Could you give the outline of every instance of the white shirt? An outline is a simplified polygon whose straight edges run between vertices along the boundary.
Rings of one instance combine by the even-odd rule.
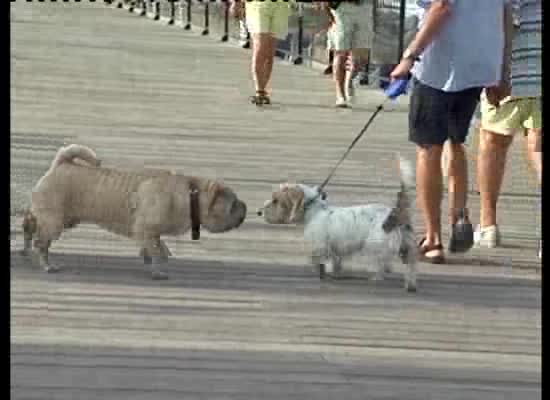
[[[451,5],[451,13],[441,30],[423,52],[420,61],[415,64],[412,70],[413,75],[425,85],[448,92],[461,91],[470,88],[491,86],[500,82],[503,56],[504,39],[503,26],[504,6],[510,0],[445,0]],[[434,1],[446,1],[444,0],[417,0],[418,14],[420,18],[419,27],[424,23],[426,12]]]

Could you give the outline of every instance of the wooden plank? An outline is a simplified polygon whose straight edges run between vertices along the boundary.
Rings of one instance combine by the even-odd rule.
[[[273,80],[273,106],[262,110],[250,105],[249,52],[234,45],[138,17],[130,13],[90,2],[64,3],[13,2],[11,6],[12,119],[11,198],[11,396],[17,399],[308,399],[535,399],[541,396],[541,266],[535,251],[541,230],[538,191],[528,183],[520,144],[514,146],[500,208],[505,247],[494,251],[478,250],[450,258],[448,266],[420,265],[419,292],[413,296],[404,292],[401,265],[383,282],[372,282],[362,263],[354,263],[346,280],[320,282],[308,265],[301,229],[266,225],[254,213],[278,183],[286,180],[319,183],[383,98],[379,92],[358,89],[357,104],[352,111],[334,110],[332,83],[316,71],[276,62]],[[15,253],[22,246],[21,215],[33,187],[63,142],[91,145],[106,165],[124,168],[168,168],[179,172],[224,179],[248,204],[249,214],[241,229],[221,235],[204,234],[198,244],[187,237],[166,239],[174,255],[166,267],[170,281],[151,281],[133,243],[85,224],[67,233],[54,245],[52,257],[64,270],[58,275],[48,275]],[[330,201],[339,205],[394,201],[398,183],[394,153],[414,159],[414,147],[406,141],[406,97],[387,108],[336,174],[328,189]],[[479,198],[471,195],[472,218],[478,219]]]

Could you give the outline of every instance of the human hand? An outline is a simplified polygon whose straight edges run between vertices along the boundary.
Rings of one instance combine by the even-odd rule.
[[[485,89],[485,94],[488,102],[495,107],[499,107],[500,101],[509,96],[511,92],[511,88],[509,82],[501,81],[498,85],[486,88]]]
[[[411,69],[414,63],[413,59],[407,58],[403,58],[400,62],[393,70],[390,74],[391,81],[392,80],[399,79],[403,79],[408,77]]]

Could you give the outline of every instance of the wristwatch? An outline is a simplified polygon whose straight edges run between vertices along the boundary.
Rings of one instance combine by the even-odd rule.
[[[409,59],[413,61],[418,61],[420,60],[419,56],[408,48],[403,52],[402,57],[402,59]]]

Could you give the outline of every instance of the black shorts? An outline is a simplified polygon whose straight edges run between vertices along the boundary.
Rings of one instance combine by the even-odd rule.
[[[471,88],[456,92],[446,92],[424,85],[413,77],[413,86],[411,94],[409,110],[409,141],[421,146],[434,145],[443,145],[446,140],[450,139],[452,143],[464,143],[468,134],[472,118],[479,101],[482,88]]]

